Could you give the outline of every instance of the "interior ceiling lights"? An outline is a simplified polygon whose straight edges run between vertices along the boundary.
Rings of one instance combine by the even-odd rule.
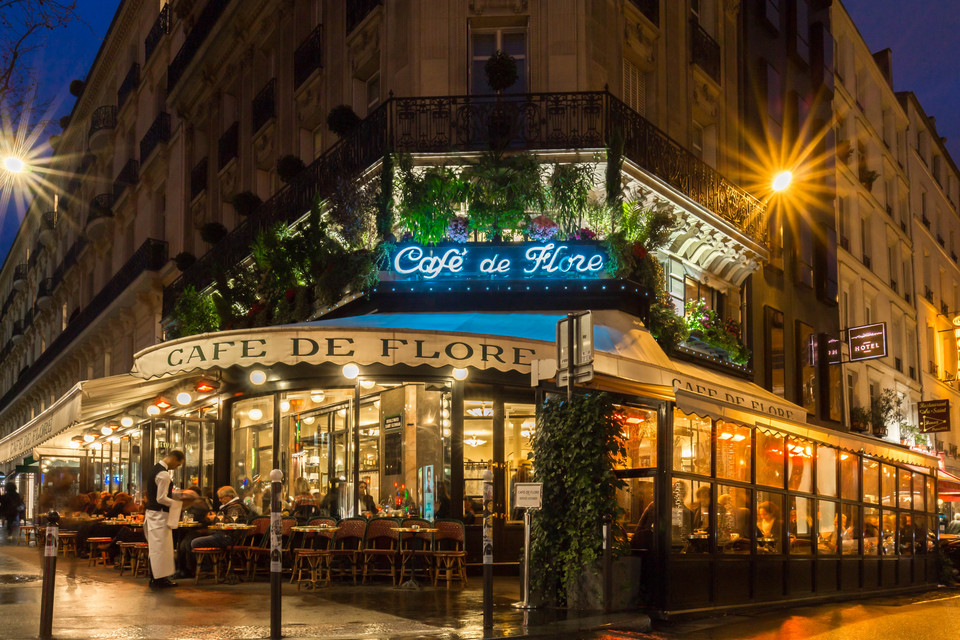
[[[196,382],[194,389],[199,393],[208,393],[218,389],[219,385],[217,382],[205,379],[201,379]]]
[[[155,401],[154,405],[160,409],[160,410],[164,410],[168,409],[172,406],[171,403],[164,398],[159,398]]]

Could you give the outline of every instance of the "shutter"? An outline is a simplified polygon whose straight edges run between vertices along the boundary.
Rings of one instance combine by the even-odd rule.
[[[624,102],[632,109],[641,115],[645,115],[645,104],[646,100],[645,81],[645,74],[635,65],[627,59],[623,59],[623,92]]]

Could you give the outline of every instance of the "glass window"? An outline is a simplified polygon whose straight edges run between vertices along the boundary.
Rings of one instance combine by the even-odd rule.
[[[880,484],[879,477],[879,472],[880,466],[879,462],[873,459],[864,457],[863,460],[863,502],[875,503],[879,503],[879,488]]]
[[[464,444],[463,448],[464,464],[464,486],[463,493],[465,504],[469,501],[476,515],[483,512],[483,473],[488,469],[493,469],[493,402],[489,400],[464,400]],[[478,517],[476,524],[481,524]]]
[[[841,497],[848,500],[859,501],[859,466],[860,458],[855,454],[841,451],[840,456],[841,486]]]
[[[783,437],[779,434],[766,432],[758,429],[757,434],[757,483],[764,485],[782,488],[784,484],[783,476],[784,472],[784,444]]]
[[[817,405],[817,391],[818,379],[816,373],[816,354],[818,346],[814,329],[803,322],[797,321],[797,346],[798,356],[796,361],[797,373],[797,380],[800,403],[810,414],[816,413]],[[797,265],[797,274],[798,280],[809,286],[813,286],[813,238],[808,226],[802,225],[803,229],[799,235],[799,246]]]
[[[658,418],[656,410],[625,406],[619,406],[618,410],[623,430],[623,437],[626,450],[626,458],[617,462],[617,468],[635,469],[642,468],[655,468],[657,464],[657,440]]]
[[[751,478],[752,431],[750,427],[723,421],[717,421],[717,464],[716,473],[718,478],[750,482]]]
[[[672,548],[682,553],[708,553],[710,540],[711,483],[684,479],[675,479],[673,486],[673,503],[671,509]]]
[[[930,537],[927,528],[927,522],[928,520],[926,515],[914,513],[913,516],[915,536],[914,543],[914,549],[916,553],[929,553],[934,551],[933,541]]]
[[[934,498],[934,484],[933,480],[928,478],[925,484],[926,486],[926,512],[937,512],[937,507],[936,501]]]
[[[471,33],[472,48],[471,63],[471,93],[476,95],[493,93],[488,84],[485,69],[485,63],[496,50],[501,49],[514,58],[516,62],[517,72],[517,81],[510,87],[506,89],[504,93],[523,93],[527,91],[527,77],[526,32],[522,29],[494,29],[481,31],[476,30]]]
[[[263,507],[264,499],[269,499],[267,491],[270,487],[269,473],[272,468],[273,456],[273,395],[241,400],[234,404],[232,414],[233,430],[232,447],[231,485],[239,492],[244,503],[256,514],[264,513]]]
[[[505,403],[504,407],[505,439],[504,443],[507,472],[509,483],[507,495],[509,502],[507,506],[511,521],[522,521],[524,510],[513,506],[516,493],[515,484],[520,483],[534,482],[534,466],[531,439],[536,429],[536,413],[534,404],[519,404]]]
[[[837,497],[837,450],[831,447],[822,445],[818,445],[816,449],[817,457],[817,494],[822,496]]]
[[[812,553],[813,527],[813,499],[798,497],[789,497],[790,505],[791,505],[788,523],[788,530],[790,542],[790,554],[807,555]]]
[[[883,464],[881,474],[881,505],[892,507],[896,506],[896,468]]]
[[[778,554],[783,552],[782,540],[783,530],[782,514],[783,510],[783,495],[761,491],[757,495],[757,520],[756,524],[758,540],[757,551],[761,554]]]
[[[900,512],[899,517],[899,552],[903,555],[912,555],[914,547],[914,529],[912,521],[912,514],[908,512]]]
[[[842,555],[854,555],[859,554],[860,522],[861,507],[853,505],[848,505],[844,504],[842,508],[842,529],[840,538],[842,542]]]
[[[881,531],[880,514],[878,508],[868,507],[863,508],[864,516],[864,527],[863,531],[864,541],[864,555],[874,555],[878,554],[881,547],[881,540],[880,535]]]
[[[899,507],[905,509],[910,509],[912,502],[912,493],[911,484],[912,474],[908,471],[904,469],[898,469],[898,489]]]
[[[882,539],[881,546],[883,555],[896,555],[896,515],[895,511],[883,510],[881,520],[881,535]]]
[[[631,549],[638,550],[650,550],[654,548],[656,525],[656,510],[654,501],[655,493],[655,481],[651,478],[630,478],[625,480],[627,486],[617,490],[617,500],[620,507],[624,509],[624,529],[630,533],[630,541]]]
[[[788,438],[787,443],[788,466],[787,475],[787,489],[813,493],[813,463],[814,445],[807,442]]]
[[[773,393],[782,397],[785,395],[785,358],[784,335],[784,313],[765,306],[765,342],[768,346],[765,356],[766,364],[766,385]]]
[[[818,514],[818,553],[829,555],[839,553],[838,544],[843,532],[843,524],[838,521],[838,515],[837,503],[831,501],[821,500],[817,500]]]
[[[750,541],[757,526],[750,519],[752,500],[752,490],[731,486],[719,485],[717,503],[718,550],[722,553],[745,554],[750,553]]]
[[[694,415],[688,415],[675,408],[674,416],[673,470],[704,475],[711,475],[711,420]]]
[[[918,473],[913,473],[913,501],[912,508],[917,511],[925,511],[924,505],[925,489],[924,487],[925,475]]]

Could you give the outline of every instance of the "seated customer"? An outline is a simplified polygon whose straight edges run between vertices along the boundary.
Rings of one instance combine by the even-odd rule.
[[[221,505],[217,513],[217,517],[222,515],[224,522],[246,523],[250,512],[240,499],[236,491],[231,486],[224,486],[217,490],[217,496]],[[241,531],[216,531],[210,534],[198,537],[193,539],[190,544],[191,549],[216,547],[224,548],[237,543],[245,533]],[[187,563],[183,570],[185,575],[193,575],[196,569],[196,556],[191,552],[187,557]]]

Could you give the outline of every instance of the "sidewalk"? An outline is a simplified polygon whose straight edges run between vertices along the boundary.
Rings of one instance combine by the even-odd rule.
[[[482,579],[471,576],[469,587],[426,586],[419,590],[394,588],[382,580],[368,586],[337,583],[314,592],[296,590],[296,585],[283,582],[283,636],[289,638],[374,639],[439,638],[453,640],[492,637],[576,637],[579,631],[613,625],[634,627],[647,621],[641,614],[579,614],[550,610],[521,611],[510,606],[519,600],[518,578],[497,578],[494,583],[494,628],[485,635],[482,626]],[[269,582],[263,581],[233,585],[213,584],[209,579],[197,586],[183,580],[176,589],[150,591],[144,578],[121,577],[113,568],[88,567],[86,560],[77,561],[58,559],[53,636],[61,640],[84,639],[240,639],[269,638]],[[41,556],[35,548],[0,545],[0,638],[36,638],[39,625]],[[19,576],[28,581],[12,583]]]

